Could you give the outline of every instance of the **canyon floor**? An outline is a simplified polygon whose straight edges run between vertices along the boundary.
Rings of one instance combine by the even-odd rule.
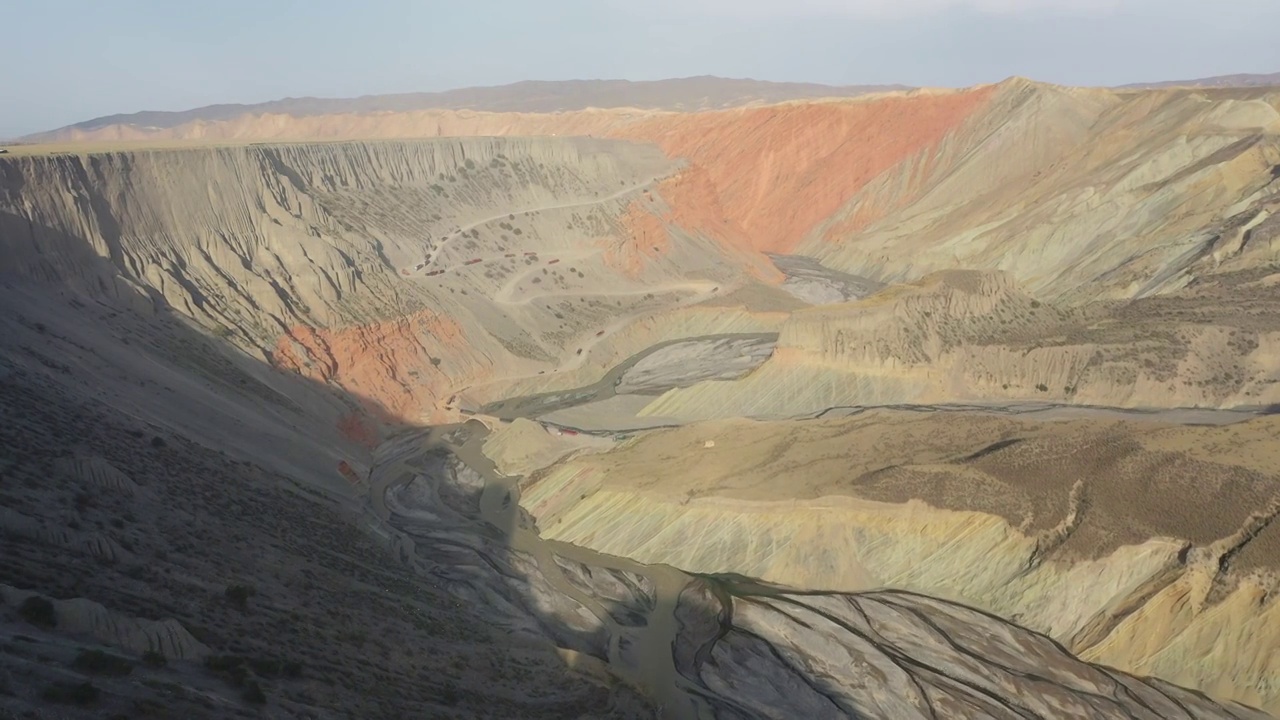
[[[244,115],[161,127],[98,123],[0,158],[0,717],[489,717],[1262,718],[1280,710],[1280,264],[1280,95],[1266,88],[1078,89],[1015,80],[963,90],[916,90],[688,112],[610,108],[555,113],[449,110]]]

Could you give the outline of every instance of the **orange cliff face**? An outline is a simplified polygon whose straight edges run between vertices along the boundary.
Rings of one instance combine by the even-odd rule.
[[[647,262],[662,256],[670,250],[671,238],[667,226],[652,207],[656,199],[652,193],[645,193],[645,200],[632,200],[621,220],[624,233],[620,238],[605,238],[602,242],[605,246],[604,261],[607,266],[629,278],[639,278]]]
[[[643,198],[633,201],[621,219],[626,236],[612,241],[606,252],[606,262],[631,278],[640,274],[647,259],[656,259],[669,251],[671,246],[671,230],[675,228],[710,239],[724,248],[727,257],[742,259],[745,271],[765,282],[781,282],[785,277],[754,248],[745,230],[731,218],[721,204],[718,192],[705,169],[694,165],[659,183],[655,192],[646,192]]]
[[[901,162],[928,151],[989,102],[1000,86],[991,85],[956,91],[921,92],[844,100],[807,102],[694,113],[660,112],[614,109],[542,114],[435,110],[410,112],[313,116],[247,115],[223,121],[199,121],[156,131],[114,125],[64,139],[71,140],[143,139],[264,140],[287,141],[492,135],[497,136],[590,135],[656,143],[670,156],[691,161],[685,182],[707,183],[684,203],[667,188],[675,213],[700,213],[700,222],[732,223],[755,251],[790,252],[816,227],[836,214],[864,185]],[[721,228],[713,237],[731,237],[735,234]],[[684,226],[689,218],[676,217],[673,222]],[[858,208],[852,216],[862,217],[867,209]]]
[[[338,329],[319,329],[303,326],[291,328],[289,334],[278,340],[272,358],[276,365],[317,381],[336,385],[362,401],[363,413],[345,416],[339,422],[339,430],[348,438],[368,446],[376,445],[380,437],[379,426],[442,419],[452,380],[439,367],[443,357],[464,346],[462,330],[452,319],[424,310],[400,319]]]
[[[915,154],[928,151],[989,101],[996,86],[986,86],[963,91],[889,96],[864,100],[792,104],[684,115],[660,114],[609,129],[610,136],[656,142],[670,156],[686,158],[706,173],[726,216],[744,230],[752,248],[760,251],[786,253],[796,247],[810,231],[836,213],[867,183]],[[707,207],[705,202],[676,207]]]

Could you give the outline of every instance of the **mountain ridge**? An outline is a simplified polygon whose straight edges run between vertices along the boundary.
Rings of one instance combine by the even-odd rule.
[[[635,107],[643,109],[697,110],[818,97],[847,97],[876,92],[911,89],[899,84],[838,86],[815,83],[763,81],[745,78],[728,78],[707,75],[648,81],[607,79],[548,81],[527,80],[503,85],[466,87],[440,91],[365,95],[352,98],[290,97],[257,103],[220,103],[179,111],[142,111],[101,116],[35,135],[67,129],[89,130],[115,124],[129,124],[165,128],[196,120],[226,120],[246,114],[278,113],[299,116],[353,112],[398,112],[429,109],[464,109],[500,112],[548,112],[580,110],[596,107]]]
[[[1135,83],[1117,86],[1122,89],[1151,89],[1177,87],[1269,87],[1280,86],[1280,72],[1275,73],[1245,73],[1215,76],[1186,80],[1158,81],[1142,83]]]
[[[927,89],[898,83],[837,85],[701,75],[687,77],[637,81],[616,79],[526,80],[508,84],[464,87],[439,91],[374,94],[349,97],[294,96],[253,103],[217,103],[184,110],[148,110],[104,115],[17,138],[20,143],[41,142],[116,126],[144,129],[168,129],[192,122],[224,122],[251,115],[285,115],[298,118],[338,114],[361,114],[439,110],[546,113],[580,111],[594,108],[683,111],[701,111],[803,100],[856,97],[879,93]],[[1188,80],[1160,81],[1109,86],[1117,90],[1148,90],[1187,87],[1224,88],[1280,86],[1280,73],[1221,75]],[[979,87],[996,83],[975,83]]]

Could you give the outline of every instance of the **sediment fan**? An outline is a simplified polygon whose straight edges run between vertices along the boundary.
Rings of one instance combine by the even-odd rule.
[[[20,713],[49,699],[87,697],[65,668],[121,667],[86,651],[121,654],[131,673],[93,676],[94,712],[212,714],[261,697],[285,713],[476,715],[481,708],[516,716],[915,717],[1260,717],[1277,706],[1276,536],[1280,319],[1280,97],[1266,89],[1123,91],[1053,87],[1015,79],[997,85],[684,113],[616,109],[542,114],[425,110],[337,116],[239,117],[190,127],[93,129],[92,145],[20,146],[0,160],[0,394],[5,414],[2,663],[0,706]]]

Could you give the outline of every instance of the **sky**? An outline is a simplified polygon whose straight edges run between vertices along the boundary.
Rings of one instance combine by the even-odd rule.
[[[534,80],[622,78],[644,80],[703,75],[836,84],[893,84],[960,87],[1018,76],[1065,84],[1105,85],[1250,72],[1280,72],[1280,0],[364,0],[221,0],[207,3],[177,0],[0,0],[6,40],[0,47],[0,137],[15,137],[104,115],[149,110],[178,110],[224,102],[247,103],[302,96],[336,97],[426,91]]]

